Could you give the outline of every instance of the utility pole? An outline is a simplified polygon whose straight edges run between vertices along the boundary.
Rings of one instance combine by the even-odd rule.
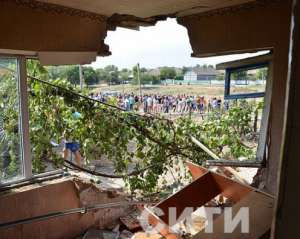
[[[138,62],[137,67],[137,74],[139,86],[139,94],[141,98],[142,95],[141,83],[140,74],[140,66]]]
[[[82,65],[79,65],[79,73],[80,85],[80,89],[83,90],[83,80],[84,82],[83,77]]]

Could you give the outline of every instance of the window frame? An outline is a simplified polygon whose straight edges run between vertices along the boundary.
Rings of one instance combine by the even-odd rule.
[[[1,53],[2,50],[0,48],[0,58],[11,58],[16,59],[17,65],[16,70],[17,78],[18,82],[17,87],[19,99],[19,123],[20,127],[19,131],[21,135],[20,136],[20,147],[22,154],[21,163],[22,161],[22,175],[18,178],[2,183],[0,183],[0,191],[10,189],[21,186],[28,181],[28,184],[49,180],[49,178],[56,178],[61,177],[68,174],[62,169],[55,169],[48,172],[37,174],[33,174],[32,167],[31,147],[30,136],[29,96],[28,91],[28,86],[27,82],[28,80],[26,64],[27,59],[32,59],[36,58],[32,52],[29,52],[29,56],[21,51],[20,54],[14,54],[6,53]]]
[[[224,100],[231,100],[251,98],[257,98],[264,97],[264,106],[262,116],[257,149],[255,161],[254,159],[252,162],[246,162],[247,167],[259,168],[266,167],[266,163],[268,158],[269,140],[269,121],[270,115],[272,94],[273,80],[273,56],[272,51],[270,53],[263,55],[258,56],[235,61],[223,63],[217,65],[217,70],[225,70],[229,73],[237,69],[255,69],[267,66],[268,68],[268,72],[265,92],[252,93],[248,94],[234,94],[230,95],[230,76],[225,74],[225,85]],[[232,166],[232,161],[228,160],[221,162],[222,166]],[[209,160],[208,163],[210,165],[215,165],[220,166],[216,160]],[[240,162],[240,167],[243,167],[243,162]]]
[[[20,141],[21,160],[22,168],[22,175],[16,179],[10,180],[4,183],[0,183],[0,187],[13,184],[17,182],[21,182],[22,181],[31,179],[33,177],[32,172],[32,168],[31,149],[29,133],[29,115],[28,98],[27,81],[26,60],[26,56],[22,55],[10,54],[0,54],[0,58],[16,59],[16,70],[18,101],[18,105],[19,109],[18,110]]]
[[[225,84],[224,99],[227,100],[239,99],[256,98],[265,97],[265,92],[246,93],[242,94],[244,93],[231,94],[230,92],[231,88],[231,79],[232,73],[237,72],[251,70],[253,70],[267,67],[268,68],[270,67],[270,63],[269,61],[266,61],[262,62],[252,64],[244,65],[243,65],[235,67],[226,68],[225,77]]]

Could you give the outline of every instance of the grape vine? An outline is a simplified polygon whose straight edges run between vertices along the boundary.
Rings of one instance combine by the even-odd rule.
[[[162,116],[146,115],[142,116],[134,113],[126,112],[78,95],[79,91],[64,79],[49,79],[46,71],[40,69],[32,63],[28,71],[31,76],[28,80],[28,86],[30,93],[29,103],[30,115],[30,137],[32,148],[33,169],[35,173],[43,172],[49,162],[60,168],[64,163],[62,157],[53,148],[51,142],[59,142],[66,137],[71,137],[79,141],[81,145],[81,151],[88,163],[104,156],[114,163],[116,174],[121,174],[132,192],[139,191],[148,193],[155,192],[158,188],[158,179],[169,170],[169,166],[173,167],[178,160],[187,160],[203,165],[210,157],[191,141],[190,136],[197,138],[222,157],[229,159],[235,159],[241,157],[254,158],[255,150],[244,143],[246,137],[253,132],[253,118],[257,104],[245,101],[234,103],[226,113],[212,112],[209,117],[200,123],[193,122],[190,117],[181,117],[173,121],[166,119]],[[71,113],[75,110],[82,115],[75,123]],[[9,121],[10,126],[6,125],[4,130],[10,132],[17,122]],[[57,88],[34,79],[34,77],[46,80],[59,87]],[[129,175],[129,164],[134,164],[134,170],[140,173]],[[10,84],[1,84],[3,93]],[[7,115],[7,118],[12,118],[12,115]]]

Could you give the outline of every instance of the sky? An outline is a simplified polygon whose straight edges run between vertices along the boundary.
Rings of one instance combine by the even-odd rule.
[[[258,54],[246,54],[217,57],[203,58],[195,58],[191,57],[192,50],[190,44],[186,28],[178,24],[175,19],[167,19],[167,21],[158,22],[155,26],[147,27],[141,27],[139,31],[122,28],[117,28],[116,31],[109,31],[104,43],[109,45],[112,55],[107,57],[97,57],[97,61],[91,64],[93,68],[101,68],[112,64],[118,66],[119,69],[126,68],[131,68],[139,62],[141,67],[150,68],[154,68],[164,66],[169,66],[176,67],[201,65],[206,64],[210,64],[214,65],[223,62],[249,57]]]

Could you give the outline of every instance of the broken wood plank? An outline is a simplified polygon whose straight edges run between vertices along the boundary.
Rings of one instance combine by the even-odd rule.
[[[172,231],[168,225],[164,222],[156,215],[150,210],[148,208],[144,207],[143,210],[145,210],[147,212],[148,216],[147,221],[148,219],[148,223],[158,230],[158,234],[159,233],[167,239],[181,239],[180,235],[179,235]]]
[[[237,161],[239,160],[225,160],[219,159],[221,160],[207,160],[207,165],[210,166],[217,166],[226,167],[224,166],[231,167],[236,167],[253,168],[262,168],[263,164],[261,161],[253,160]]]
[[[161,209],[164,213],[164,215],[160,216],[160,219],[170,226],[174,225],[175,223],[169,220],[169,208],[174,207],[176,210],[176,220],[187,207],[195,209],[204,205],[211,200],[221,193],[220,189],[213,178],[211,172],[207,172],[207,173],[197,179],[170,197],[155,206]]]
[[[268,195],[264,194],[260,192],[253,191],[249,194],[239,202],[235,204],[232,208],[232,218],[238,213],[241,208],[249,208],[249,233],[243,233],[241,230],[241,226],[237,226],[231,233],[225,233],[224,227],[225,219],[224,213],[214,220],[213,225],[213,233],[206,233],[204,230],[195,235],[192,239],[214,239],[218,238],[227,239],[252,239],[259,238],[263,235],[270,229],[272,221],[273,213],[274,202],[274,198]]]
[[[221,160],[219,156],[218,156],[214,153],[208,148],[198,140],[195,137],[191,136],[192,142],[193,142],[197,145],[204,151],[209,155],[215,160]],[[248,184],[248,182],[239,176],[237,172],[233,169],[229,167],[223,167],[225,168],[220,168],[221,171],[228,171],[223,173],[226,175],[228,175],[225,173],[229,173],[238,181],[245,184]]]

